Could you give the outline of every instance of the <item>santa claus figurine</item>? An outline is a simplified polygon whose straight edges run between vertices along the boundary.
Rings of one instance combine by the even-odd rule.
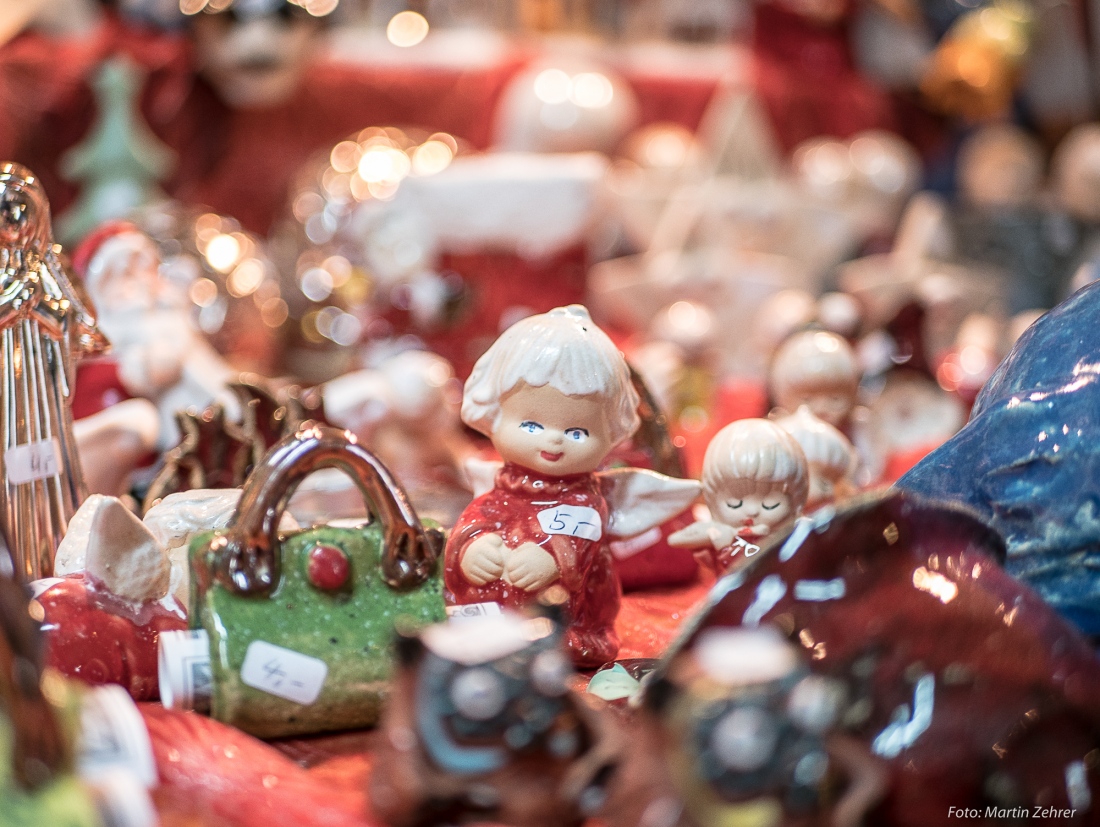
[[[80,364],[73,408],[76,419],[89,416],[128,398],[146,398],[158,407],[160,422],[158,449],[163,450],[177,443],[179,435],[174,412],[192,407],[202,408],[218,399],[236,409],[225,386],[236,374],[195,329],[189,317],[189,303],[181,288],[159,276],[160,255],[155,242],[135,225],[124,222],[112,222],[102,226],[83,241],[74,254],[72,262],[99,314],[100,327],[113,345],[110,355]]]

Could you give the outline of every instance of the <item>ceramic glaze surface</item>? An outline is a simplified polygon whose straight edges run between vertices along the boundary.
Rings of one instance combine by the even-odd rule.
[[[1093,283],[1038,320],[1020,339],[978,396],[968,425],[898,481],[900,489],[971,507],[1005,538],[1008,551],[1006,570],[1038,591],[1050,604],[1089,635],[1100,635],[1100,336],[1100,285]]]
[[[550,532],[540,522],[539,513],[561,507],[590,510],[601,528],[607,522],[608,508],[595,474],[582,474],[569,477],[548,477],[510,463],[500,471],[493,490],[475,500],[462,514],[449,537],[448,548],[463,548],[484,534],[498,534],[510,550],[531,542],[547,550],[557,561],[561,584],[569,594],[569,613],[573,621],[567,635],[568,644],[578,664],[598,666],[614,658],[619,643],[613,627],[620,603],[621,590],[606,539]],[[495,602],[503,606],[520,607],[532,601],[529,593],[499,578],[477,587],[461,572],[460,557],[448,553],[445,564],[445,596],[448,604]]]
[[[1047,806],[1077,813],[1059,823],[1094,823],[1100,783],[1091,755],[1100,743],[1100,663],[1085,640],[1028,588],[1006,574],[997,562],[1004,550],[996,535],[969,515],[896,492],[863,499],[835,513],[818,512],[807,530],[771,539],[750,566],[719,581],[706,606],[666,657],[669,664],[707,629],[772,624],[807,652],[811,672],[842,682],[849,698],[839,717],[843,733],[859,741],[887,765],[890,780],[886,796],[867,821],[877,825],[924,825],[946,823],[950,807]]]
[[[158,696],[158,644],[160,631],[184,630],[188,626],[183,608],[170,596],[163,601],[131,604],[116,597],[83,575],[73,575],[51,584],[37,599],[44,614],[43,630],[47,644],[47,663],[63,674],[93,685],[112,683],[121,685],[138,701],[156,700]]]

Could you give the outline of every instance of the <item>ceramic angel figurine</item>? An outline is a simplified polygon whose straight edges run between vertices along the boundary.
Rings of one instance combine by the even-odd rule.
[[[790,434],[804,451],[808,466],[809,482],[805,510],[809,511],[847,497],[854,493],[856,487],[850,477],[856,466],[857,454],[853,445],[839,430],[815,416],[804,404],[794,414],[777,420],[777,424]]]
[[[695,548],[698,561],[721,575],[734,565],[754,555],[760,548],[753,541],[774,533],[779,526],[799,516],[806,502],[809,483],[808,465],[805,455],[793,437],[775,423],[764,419],[744,419],[727,425],[712,440],[705,453],[702,479],[704,496],[712,519],[697,522],[671,535],[668,542],[673,546]]]
[[[775,354],[769,374],[770,391],[776,406],[792,413],[801,405],[808,405],[812,413],[820,419],[842,430],[847,429],[857,398],[861,373],[855,353],[843,337],[827,331],[810,330],[794,334],[781,345]]]
[[[698,483],[629,468],[596,473],[612,449],[638,427],[638,401],[624,357],[582,306],[574,305],[525,319],[510,327],[478,361],[465,385],[461,416],[467,425],[489,436],[504,462],[490,491],[476,498],[463,512],[449,538],[445,554],[445,597],[449,605],[488,603],[517,607],[530,603],[546,588],[558,582],[569,593],[567,646],[576,664],[595,667],[613,659],[619,646],[614,627],[621,592],[608,545],[610,536],[629,537],[650,529],[684,510],[699,493]]]

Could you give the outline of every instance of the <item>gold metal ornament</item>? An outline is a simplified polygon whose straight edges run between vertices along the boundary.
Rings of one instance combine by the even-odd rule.
[[[12,557],[16,576],[29,580],[52,575],[54,554],[68,523],[86,493],[72,428],[71,401],[77,359],[107,349],[107,339],[98,331],[92,309],[68,275],[59,257],[60,247],[53,244],[48,200],[35,174],[19,164],[0,161],[0,442],[0,484],[2,488],[0,527]]]

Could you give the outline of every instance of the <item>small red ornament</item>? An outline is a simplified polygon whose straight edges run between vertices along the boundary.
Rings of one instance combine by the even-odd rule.
[[[345,553],[335,546],[318,544],[309,552],[308,573],[308,578],[315,587],[327,591],[334,591],[344,586],[347,582],[350,572],[350,563]]]

